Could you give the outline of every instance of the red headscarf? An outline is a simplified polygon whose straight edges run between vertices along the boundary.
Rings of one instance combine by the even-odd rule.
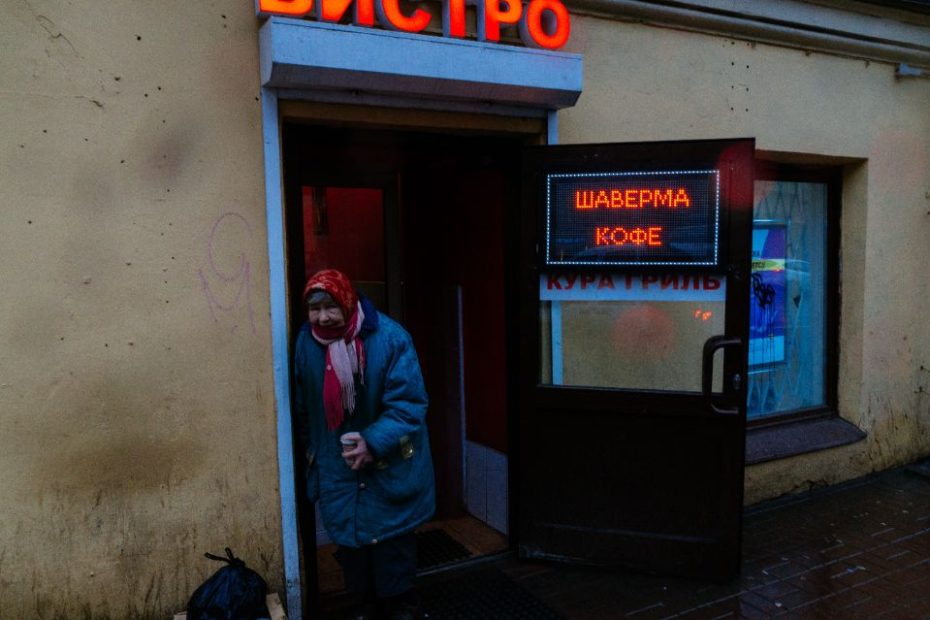
[[[320,270],[309,278],[306,284],[303,295],[305,301],[312,291],[323,291],[329,294],[343,310],[344,316],[348,317],[358,302],[358,297],[348,277],[340,271],[334,269]]]
[[[311,276],[304,289],[305,301],[313,291],[325,291],[342,310],[346,323],[338,327],[311,326],[311,332],[315,340],[326,347],[326,354],[323,387],[323,403],[328,428],[333,431],[342,424],[346,410],[351,415],[355,408],[355,376],[363,383],[365,363],[365,354],[361,339],[357,338],[365,317],[358,297],[349,280],[343,273],[331,269],[321,271]]]

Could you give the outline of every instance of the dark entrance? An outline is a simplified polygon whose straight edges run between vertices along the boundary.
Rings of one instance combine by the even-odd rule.
[[[518,546],[523,557],[550,558],[714,579],[732,578],[739,571],[744,451],[746,354],[752,213],[752,140],[542,147],[526,153],[523,192],[520,308],[521,346],[519,350],[520,408],[517,434],[519,490]],[[719,178],[719,264],[708,266],[658,265],[592,266],[605,247],[580,253],[574,266],[544,267],[541,257],[553,232],[543,223],[553,179],[586,179],[590,173],[643,180],[643,184],[604,192],[589,183],[578,197],[577,210],[632,209],[638,213],[691,208],[684,189],[680,203],[669,199],[669,179]],[[601,227],[595,246],[661,242],[669,226]],[[700,248],[667,247],[668,257],[698,255]],[[573,230],[565,239],[568,248],[574,243]]]
[[[514,273],[506,239],[516,239],[520,140],[502,137],[456,135],[285,124],[283,136],[291,328],[293,335],[306,318],[299,297],[308,274],[329,266],[343,270],[380,309],[398,319],[413,335],[430,398],[428,423],[437,483],[437,520],[427,526],[421,547],[455,548],[460,553],[425,560],[429,570],[455,559],[507,550],[509,529],[507,481],[510,341],[508,308],[513,308],[507,274]],[[324,534],[314,521],[313,507],[303,503],[298,511],[307,584],[319,583],[319,592],[337,591],[342,583]],[[490,472],[490,459],[504,465]]]
[[[342,268],[384,311],[399,319],[413,335],[432,402],[428,419],[437,479],[437,521],[426,529],[452,531],[465,543],[466,557],[508,549],[513,541],[523,557],[555,559],[721,579],[737,573],[739,563],[743,468],[748,282],[750,259],[753,144],[751,140],[526,148],[519,138],[285,124],[283,138],[291,325],[293,334],[305,319],[299,296],[308,273],[324,267]],[[539,259],[546,237],[540,206],[539,178],[554,170],[716,170],[720,178],[720,264],[711,268],[544,269]],[[307,582],[324,593],[340,587],[326,576],[337,569],[308,504],[299,513]],[[580,288],[609,279],[621,295],[573,296]]]

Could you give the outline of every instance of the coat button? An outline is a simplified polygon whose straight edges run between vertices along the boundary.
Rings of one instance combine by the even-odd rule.
[[[366,489],[366,483],[364,482],[360,482],[359,485],[359,489],[363,490]]]

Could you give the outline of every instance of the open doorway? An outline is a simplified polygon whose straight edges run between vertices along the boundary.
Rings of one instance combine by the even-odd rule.
[[[339,268],[383,311],[401,322],[413,336],[431,403],[427,419],[436,477],[437,517],[418,531],[421,574],[441,570],[474,558],[510,549],[508,431],[511,394],[507,360],[513,332],[508,314],[512,266],[507,240],[515,237],[521,138],[332,127],[285,123],[283,137],[291,333],[295,335],[305,318],[299,297],[307,276],[322,268]],[[326,597],[342,591],[341,576],[324,528],[313,519],[314,509],[303,501],[299,517],[307,589]],[[298,481],[299,505],[304,486]]]

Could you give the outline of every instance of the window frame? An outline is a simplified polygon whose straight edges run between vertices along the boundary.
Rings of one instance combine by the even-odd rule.
[[[824,367],[825,403],[821,406],[791,410],[747,420],[747,431],[838,416],[838,388],[840,301],[841,297],[840,210],[842,199],[842,168],[838,166],[824,166],[789,164],[760,160],[756,160],[754,181],[777,181],[823,183],[827,190],[826,210],[827,218],[825,282]]]

